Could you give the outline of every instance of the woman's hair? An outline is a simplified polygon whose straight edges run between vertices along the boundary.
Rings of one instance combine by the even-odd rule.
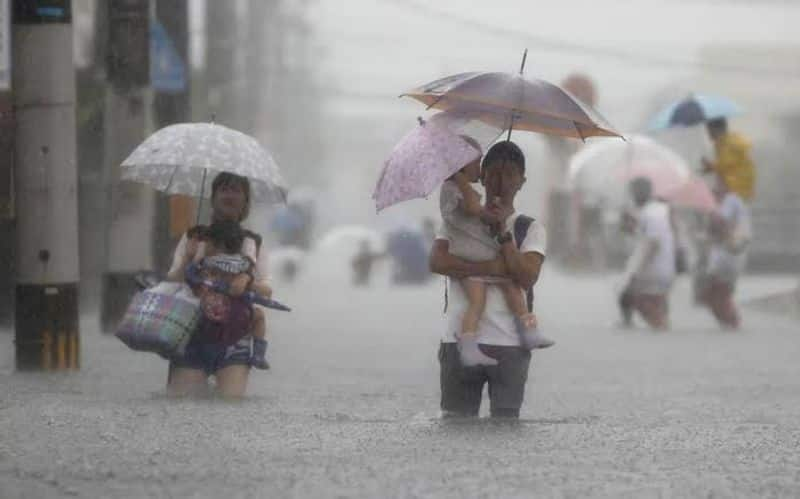
[[[525,158],[523,153],[519,147],[513,142],[506,140],[494,144],[485,155],[482,162],[482,170],[485,172],[487,168],[496,163],[504,164],[508,162],[514,164],[520,169],[520,173],[525,174]]]
[[[228,254],[240,253],[244,244],[246,237],[254,240],[258,252],[262,243],[262,238],[257,234],[249,230],[242,227],[238,221],[222,220],[219,221],[214,221],[209,225],[198,225],[191,228],[187,231],[187,236],[190,240],[196,238],[203,241],[210,241],[216,247],[224,250]]]
[[[240,222],[246,219],[249,214],[251,193],[250,183],[247,177],[241,176],[228,172],[221,172],[216,176],[212,182],[212,188],[211,199],[213,200],[218,190],[224,186],[237,185],[241,186],[245,196],[245,204],[243,208],[238,221]]]
[[[214,221],[208,228],[207,237],[213,243],[216,248],[224,250],[225,253],[232,254],[237,254],[241,252],[245,236],[245,233],[239,223],[231,220]]]

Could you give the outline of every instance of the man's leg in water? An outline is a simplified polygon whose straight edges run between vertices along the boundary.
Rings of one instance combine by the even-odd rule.
[[[667,295],[663,295],[636,293],[633,299],[635,309],[647,323],[650,327],[656,330],[666,330],[669,328],[668,307]]]
[[[708,305],[712,313],[722,327],[730,329],[738,329],[741,321],[739,313],[733,301],[734,284],[712,277],[710,287]]]
[[[480,349],[477,339],[478,324],[485,308],[487,284],[476,279],[464,278],[460,282],[469,303],[462,319],[462,327],[458,339],[458,344],[462,362],[465,366],[492,365],[496,364],[495,360],[485,355]]]
[[[438,358],[440,366],[440,385],[441,393],[440,406],[443,417],[474,417],[478,416],[481,402],[483,387],[486,381],[485,367],[480,366],[466,369],[462,364],[456,343],[441,343],[438,354]]]
[[[503,282],[498,284],[504,296],[505,301],[509,309],[515,317],[515,326],[520,339],[521,346],[528,349],[541,348],[546,348],[551,346],[555,343],[541,334],[538,330],[538,326],[535,315],[527,311],[527,305],[524,293],[513,281]]]
[[[525,385],[528,377],[528,373],[531,357],[531,351],[517,347],[491,345],[486,347],[488,352],[498,359],[498,365],[484,368],[488,377],[491,416],[499,418],[518,418],[524,398]]]
[[[622,318],[622,324],[626,327],[631,327],[633,324],[634,300],[633,292],[629,288],[626,289],[620,294],[618,303]]]

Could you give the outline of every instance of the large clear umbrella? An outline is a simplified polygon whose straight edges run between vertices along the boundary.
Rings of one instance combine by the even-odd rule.
[[[571,158],[568,171],[568,183],[571,189],[594,199],[600,199],[611,205],[622,206],[628,198],[627,185],[630,180],[636,177],[647,177],[653,183],[655,196],[664,197],[674,194],[690,179],[690,169],[684,160],[677,154],[668,148],[644,136],[631,136],[625,141],[605,141],[589,144]]]
[[[213,123],[183,123],[162,128],[150,136],[131,153],[122,163],[122,179],[143,183],[169,194],[183,194],[202,198],[210,196],[212,180],[217,172],[227,171],[250,179],[254,200],[272,203],[283,203],[286,199],[287,188],[277,164],[267,150],[260,145],[256,139],[238,131]]]

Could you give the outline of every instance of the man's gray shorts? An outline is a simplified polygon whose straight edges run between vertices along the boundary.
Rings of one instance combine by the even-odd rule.
[[[519,347],[490,345],[481,345],[481,350],[487,355],[497,360],[499,365],[493,366],[462,367],[456,343],[441,343],[438,355],[440,366],[441,408],[446,416],[477,416],[479,412],[484,384],[488,383],[491,416],[500,417],[518,417],[524,397],[525,384],[527,380],[531,356],[530,352]]]

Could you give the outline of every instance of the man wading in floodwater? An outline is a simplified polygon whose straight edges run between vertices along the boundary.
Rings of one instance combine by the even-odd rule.
[[[449,309],[447,313],[447,328],[444,332],[439,351],[441,394],[441,407],[444,416],[478,416],[484,383],[489,383],[490,411],[492,416],[517,418],[522,404],[531,356],[530,351],[520,346],[520,338],[512,315],[498,286],[488,286],[486,305],[478,326],[477,337],[481,352],[498,361],[496,365],[462,367],[456,340],[468,302],[457,280],[473,276],[493,276],[510,278],[524,290],[529,290],[537,281],[545,253],[546,235],[543,225],[514,211],[514,198],[525,181],[525,158],[518,146],[511,141],[496,143],[484,156],[483,165],[487,205],[499,228],[497,238],[499,257],[488,262],[468,262],[449,253],[450,240],[445,227],[440,231],[431,251],[430,266],[432,271],[449,277]]]

